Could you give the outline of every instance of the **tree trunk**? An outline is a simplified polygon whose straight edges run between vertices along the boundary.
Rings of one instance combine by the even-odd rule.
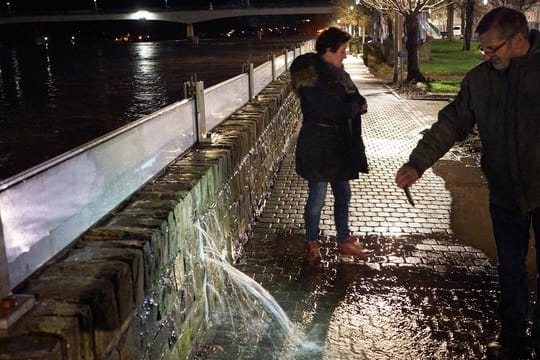
[[[406,36],[407,62],[407,75],[406,82],[425,82],[425,77],[421,74],[419,64],[419,45],[418,41],[419,35],[419,27],[418,14],[413,12],[414,13],[403,15],[405,16]]]
[[[447,31],[447,36],[449,40],[453,40],[454,38],[453,30],[454,24],[454,6],[455,6],[453,2],[449,2],[449,3],[446,8],[447,8],[447,27],[446,25]]]
[[[463,36],[464,34],[464,38],[463,51],[470,51],[470,45],[472,37],[472,29],[474,16],[475,0],[467,0],[465,6],[465,26]]]

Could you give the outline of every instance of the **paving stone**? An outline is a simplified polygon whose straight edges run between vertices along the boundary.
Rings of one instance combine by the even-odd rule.
[[[205,353],[207,359],[401,359],[485,359],[485,344],[499,330],[496,317],[497,281],[496,268],[482,251],[461,243],[452,232],[450,225],[451,197],[442,179],[429,170],[411,190],[417,206],[409,205],[402,190],[394,185],[394,175],[420,138],[420,133],[435,121],[437,112],[446,103],[439,101],[421,102],[399,98],[370,74],[359,58],[350,57],[345,61],[347,69],[368,101],[369,111],[363,118],[363,133],[371,172],[351,181],[352,193],[350,220],[352,230],[375,255],[367,262],[346,262],[337,255],[331,191],[329,191],[321,219],[323,266],[313,269],[303,263],[303,210],[307,195],[307,183],[294,172],[294,140],[290,145],[284,158],[263,212],[253,228],[254,235],[247,243],[237,268],[253,277],[268,290],[303,336],[300,346],[287,347],[272,331],[259,329],[256,335],[247,325],[222,324],[204,346],[221,345],[222,351]]]

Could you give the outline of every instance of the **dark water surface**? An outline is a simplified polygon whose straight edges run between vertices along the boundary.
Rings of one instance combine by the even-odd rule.
[[[297,38],[253,39],[201,39],[197,49],[188,40],[154,42],[126,43],[98,43],[57,46],[0,47],[0,181],[116,129],[126,124],[183,98],[183,84],[194,73],[207,87],[240,74],[244,62],[253,62],[255,67],[268,60],[269,54],[281,55],[284,48],[290,48],[306,39]]]

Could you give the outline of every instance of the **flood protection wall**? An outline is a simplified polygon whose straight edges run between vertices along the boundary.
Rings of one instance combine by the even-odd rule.
[[[249,236],[251,226],[262,209],[281,159],[301,117],[298,99],[290,92],[288,76],[286,72],[258,93],[257,97],[237,110],[210,131],[209,141],[197,143],[187,152],[170,163],[157,175],[130,196],[110,214],[83,234],[74,245],[23,282],[15,291],[36,296],[36,305],[0,339],[0,352],[4,359],[186,359],[208,330],[208,316],[214,312],[221,288],[209,290],[207,284],[213,276],[221,276],[204,261],[208,253],[212,252],[232,263],[241,253],[242,246]]]
[[[286,72],[294,57],[311,49],[314,41],[309,41],[292,50],[286,50],[284,54],[253,69],[252,65],[242,74],[204,90],[202,82],[197,83],[195,95],[159,110],[121,128],[28,170],[0,182],[0,299],[4,298],[17,286],[35,271],[71,244],[85,231],[117,206],[175,159],[199,141],[201,137],[259,94],[276,77]],[[3,321],[0,315],[0,329],[4,328]]]

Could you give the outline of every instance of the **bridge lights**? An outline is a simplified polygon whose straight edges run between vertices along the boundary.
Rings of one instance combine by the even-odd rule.
[[[130,16],[131,19],[144,21],[145,20],[155,18],[154,14],[148,11],[144,10],[140,10],[135,12]]]

